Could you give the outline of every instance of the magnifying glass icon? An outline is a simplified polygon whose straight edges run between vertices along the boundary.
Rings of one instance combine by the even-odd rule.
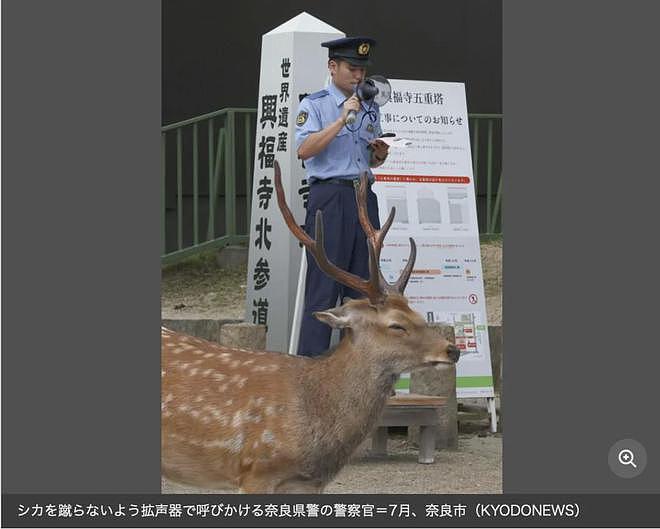
[[[618,461],[623,465],[630,465],[637,469],[637,465],[634,462],[634,455],[632,451],[628,449],[624,449],[619,452],[618,457]]]

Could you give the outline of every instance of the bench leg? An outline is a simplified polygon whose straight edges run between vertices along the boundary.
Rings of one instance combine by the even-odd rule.
[[[374,432],[372,436],[372,455],[383,456],[387,456],[387,454],[388,427],[378,427]]]
[[[424,464],[429,464],[434,463],[436,430],[434,426],[426,425],[420,427],[420,434],[419,451],[418,462]]]

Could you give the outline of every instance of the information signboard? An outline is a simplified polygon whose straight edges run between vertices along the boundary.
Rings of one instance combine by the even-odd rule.
[[[381,108],[381,124],[384,132],[396,133],[396,137],[386,139],[391,146],[386,163],[376,170],[376,183],[373,188],[379,199],[379,215],[383,223],[392,207],[396,207],[396,215],[383,247],[380,264],[385,278],[394,282],[403,268],[409,255],[409,237],[415,238],[417,246],[417,260],[405,293],[412,307],[432,322],[443,322],[454,326],[457,347],[461,350],[461,358],[457,366],[457,397],[490,397],[494,395],[475,197],[468,126],[468,118],[464,84],[459,83],[401,80],[391,80],[393,99]],[[403,376],[399,388],[405,390],[406,381]]]

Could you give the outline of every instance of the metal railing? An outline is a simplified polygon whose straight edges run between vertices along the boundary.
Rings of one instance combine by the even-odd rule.
[[[161,127],[162,161],[162,204],[161,233],[163,244],[161,264],[171,264],[203,250],[247,241],[251,214],[252,174],[256,109],[246,108],[227,108]],[[502,114],[469,114],[473,169],[481,234],[501,233],[502,176],[501,151]]]
[[[502,167],[502,114],[469,114],[473,171],[478,213],[480,220],[480,233],[489,235],[502,233]],[[480,162],[485,153],[486,159],[485,165]],[[498,189],[493,192],[496,184]]]
[[[163,243],[162,264],[170,264],[202,250],[247,241],[247,226],[249,225],[253,151],[253,134],[256,109],[244,108],[228,108],[165,126],[161,128],[162,172],[162,202],[161,235]],[[237,229],[237,200],[239,196],[245,197],[243,230]],[[241,174],[245,177],[240,181]],[[199,176],[206,174],[207,178]]]

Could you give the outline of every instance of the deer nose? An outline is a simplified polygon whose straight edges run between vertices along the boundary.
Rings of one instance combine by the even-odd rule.
[[[454,345],[449,345],[447,349],[447,354],[450,359],[455,363],[457,363],[459,359],[460,355],[460,350]]]

